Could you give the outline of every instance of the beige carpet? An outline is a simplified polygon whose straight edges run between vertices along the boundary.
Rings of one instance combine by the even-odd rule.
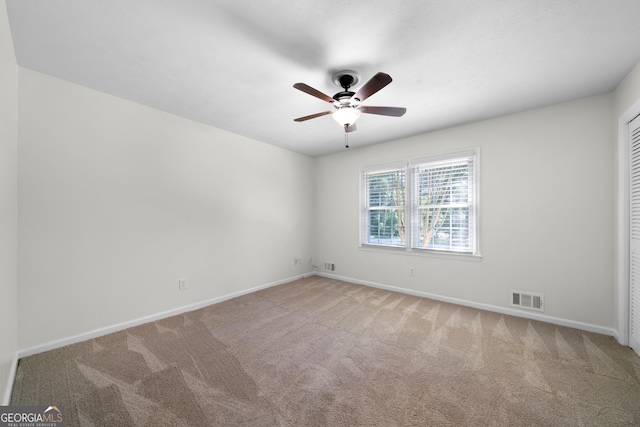
[[[11,405],[55,405],[64,407],[66,426],[432,426],[605,426],[640,425],[640,357],[609,337],[314,276],[223,302],[216,305],[20,360]]]

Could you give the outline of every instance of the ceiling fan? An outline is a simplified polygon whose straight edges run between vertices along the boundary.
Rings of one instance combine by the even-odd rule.
[[[297,83],[292,86],[295,88],[329,103],[333,104],[334,110],[327,111],[306,116],[294,119],[294,121],[299,122],[331,114],[334,119],[344,128],[345,132],[351,132],[356,130],[355,123],[362,113],[399,117],[405,114],[407,108],[395,107],[367,106],[361,105],[363,101],[389,84],[393,79],[387,74],[379,72],[368,81],[356,92],[348,91],[352,86],[356,85],[358,81],[358,77],[356,73],[352,71],[342,71],[334,75],[333,81],[344,89],[331,97],[303,83]]]

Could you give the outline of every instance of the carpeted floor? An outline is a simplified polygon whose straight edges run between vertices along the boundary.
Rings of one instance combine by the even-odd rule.
[[[173,317],[19,360],[11,405],[55,405],[64,407],[65,426],[510,426],[607,426],[640,425],[640,357],[610,337],[314,276]]]

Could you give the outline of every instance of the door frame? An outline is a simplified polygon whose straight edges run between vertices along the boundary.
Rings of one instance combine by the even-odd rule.
[[[630,147],[629,134],[629,122],[640,114],[640,98],[618,118],[617,159],[617,265],[617,311],[618,315],[617,340],[621,345],[629,345],[630,299],[630,240],[629,236],[630,230],[630,177],[629,162],[630,158],[629,151]]]

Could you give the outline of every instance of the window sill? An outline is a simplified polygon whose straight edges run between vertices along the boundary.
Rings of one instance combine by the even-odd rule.
[[[417,256],[459,260],[474,261],[481,261],[483,257],[479,254],[451,252],[441,251],[421,249],[408,250],[403,247],[399,247],[379,245],[361,244],[360,249],[364,251],[402,255]]]

